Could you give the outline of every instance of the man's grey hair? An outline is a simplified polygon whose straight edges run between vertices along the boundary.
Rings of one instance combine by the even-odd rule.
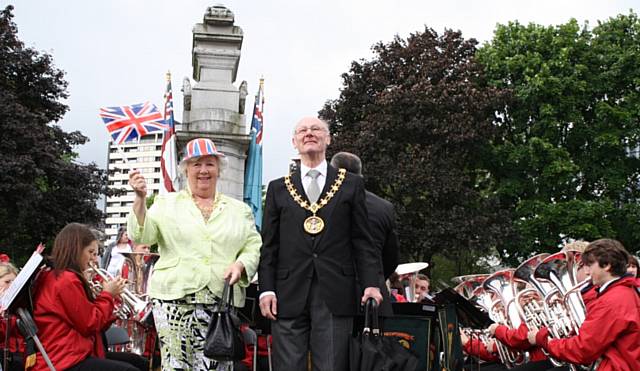
[[[359,176],[362,177],[362,164],[360,158],[356,155],[352,153],[348,152],[339,152],[334,155],[331,160],[331,165],[336,168],[344,168],[346,171]]]
[[[318,118],[319,121],[324,125],[327,132],[330,132],[330,127],[329,123],[325,120]],[[296,132],[296,130],[300,121],[294,125],[294,126],[292,130],[292,134],[295,138]]]

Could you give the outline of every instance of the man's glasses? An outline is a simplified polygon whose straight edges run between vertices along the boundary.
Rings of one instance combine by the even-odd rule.
[[[309,131],[313,134],[318,134],[318,133],[326,131],[326,128],[325,128],[321,126],[312,126],[310,127],[299,127],[295,130],[295,134],[300,136],[306,134],[307,131]]]

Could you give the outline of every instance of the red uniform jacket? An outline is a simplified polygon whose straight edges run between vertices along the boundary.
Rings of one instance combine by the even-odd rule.
[[[591,284],[589,284],[589,285],[582,289],[581,291],[581,295],[586,308],[587,313],[588,312],[591,305],[594,302],[598,295],[598,287],[595,286]]]
[[[637,293],[635,279],[631,277],[623,277],[605,288],[604,292],[599,293],[596,299],[589,303],[585,321],[580,328],[579,335],[564,339],[548,339],[548,329],[544,328],[536,335],[536,342],[547,350],[552,357],[578,364],[589,364],[600,358],[602,359],[598,371],[614,370],[619,371],[635,371],[640,370],[640,297]]]
[[[527,335],[528,335],[529,329],[524,322],[516,329],[512,329],[504,325],[499,325],[496,329],[494,336],[504,344],[513,349],[525,351],[529,351],[529,361],[539,361],[549,359],[543,352],[541,348],[537,346],[533,346],[529,343]]]
[[[463,349],[468,355],[476,357],[487,362],[494,361],[500,362],[500,359],[498,355],[489,351],[485,345],[479,338],[475,337],[470,337],[468,342],[464,345]]]
[[[109,293],[103,292],[92,303],[88,298],[79,277],[71,271],[64,271],[57,278],[53,271],[43,271],[38,277],[35,288],[34,305],[34,317],[38,330],[39,337],[53,364],[59,370],[63,370],[75,365],[90,356],[95,356],[96,337],[99,333],[113,319],[114,299]],[[34,370],[48,370],[43,358],[38,352]]]
[[[8,320],[9,322],[9,337],[8,346],[9,352],[14,353],[18,353],[23,354],[25,350],[25,344],[24,338],[19,331],[16,321],[17,321],[17,317],[13,315],[10,315]],[[7,328],[7,320],[4,318],[0,318],[0,350],[5,349],[6,347],[5,340]]]

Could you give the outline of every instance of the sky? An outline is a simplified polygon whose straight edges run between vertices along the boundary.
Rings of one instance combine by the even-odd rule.
[[[98,115],[99,107],[131,104],[149,100],[160,107],[165,87],[165,72],[172,71],[175,119],[182,122],[182,96],[180,89],[184,76],[192,77],[191,54],[193,25],[201,23],[207,7],[221,3],[235,13],[235,24],[244,30],[244,38],[236,86],[246,79],[249,89],[246,112],[249,121],[260,76],[265,78],[264,133],[263,137],[264,183],[287,173],[289,160],[296,154],[291,143],[292,128],[301,117],[316,115],[326,101],[339,96],[342,83],[341,74],[348,72],[352,60],[372,59],[371,46],[379,42],[389,42],[397,35],[404,38],[429,26],[440,34],[446,29],[461,30],[465,38],[474,38],[483,43],[491,40],[496,25],[516,20],[524,24],[557,25],[574,18],[591,25],[632,9],[637,12],[640,0],[546,0],[528,1],[506,0],[457,0],[439,1],[417,0],[386,1],[374,0],[238,0],[219,3],[199,0],[54,0],[0,0],[2,8],[12,3],[19,37],[26,45],[51,54],[56,67],[66,72],[69,111],[59,123],[65,131],[79,130],[91,140],[77,149],[80,162],[94,162],[105,169],[109,137]]]

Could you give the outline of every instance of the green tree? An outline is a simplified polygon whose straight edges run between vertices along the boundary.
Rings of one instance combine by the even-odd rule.
[[[30,255],[37,243],[50,241],[66,223],[74,221],[93,224],[100,223],[104,215],[96,207],[96,202],[101,194],[110,194],[106,187],[106,174],[94,164],[83,165],[74,161],[77,155],[72,150],[73,146],[85,143],[87,139],[79,132],[66,133],[58,126],[51,123],[60,120],[68,108],[60,101],[67,97],[63,71],[54,67],[51,56],[26,47],[17,37],[17,27],[13,21],[12,6],[7,6],[0,14],[0,248],[20,263]]]
[[[516,238],[508,239],[500,250],[501,256],[514,263],[536,252],[557,250],[562,241],[570,238],[590,240],[602,237],[618,238],[632,251],[638,249],[640,234],[637,221],[640,216],[638,200],[640,173],[638,156],[630,156],[630,149],[637,149],[640,143],[640,102],[639,98],[640,64],[640,24],[635,13],[630,13],[601,22],[592,29],[573,20],[559,26],[522,25],[516,22],[498,26],[492,41],[479,50],[478,59],[483,65],[491,85],[497,88],[507,88],[513,90],[513,99],[500,110],[502,136],[494,141],[485,163],[491,174],[491,189],[500,199],[502,208],[512,209]]]
[[[343,75],[343,88],[338,99],[326,103],[319,115],[330,123],[332,135],[332,151],[348,151],[358,154],[363,161],[364,174],[367,188],[394,203],[398,216],[398,232],[403,260],[430,260],[434,254],[439,253],[454,259],[465,249],[481,253],[500,243],[508,230],[507,219],[483,188],[486,175],[478,166],[479,156],[495,133],[493,122],[500,119],[493,114],[507,97],[506,90],[487,86],[480,66],[475,62],[476,40],[463,38],[460,32],[447,30],[441,35],[426,27],[424,31],[412,34],[405,40],[398,37],[388,43],[379,43],[373,47],[375,55],[371,60],[354,61],[349,72]]]

